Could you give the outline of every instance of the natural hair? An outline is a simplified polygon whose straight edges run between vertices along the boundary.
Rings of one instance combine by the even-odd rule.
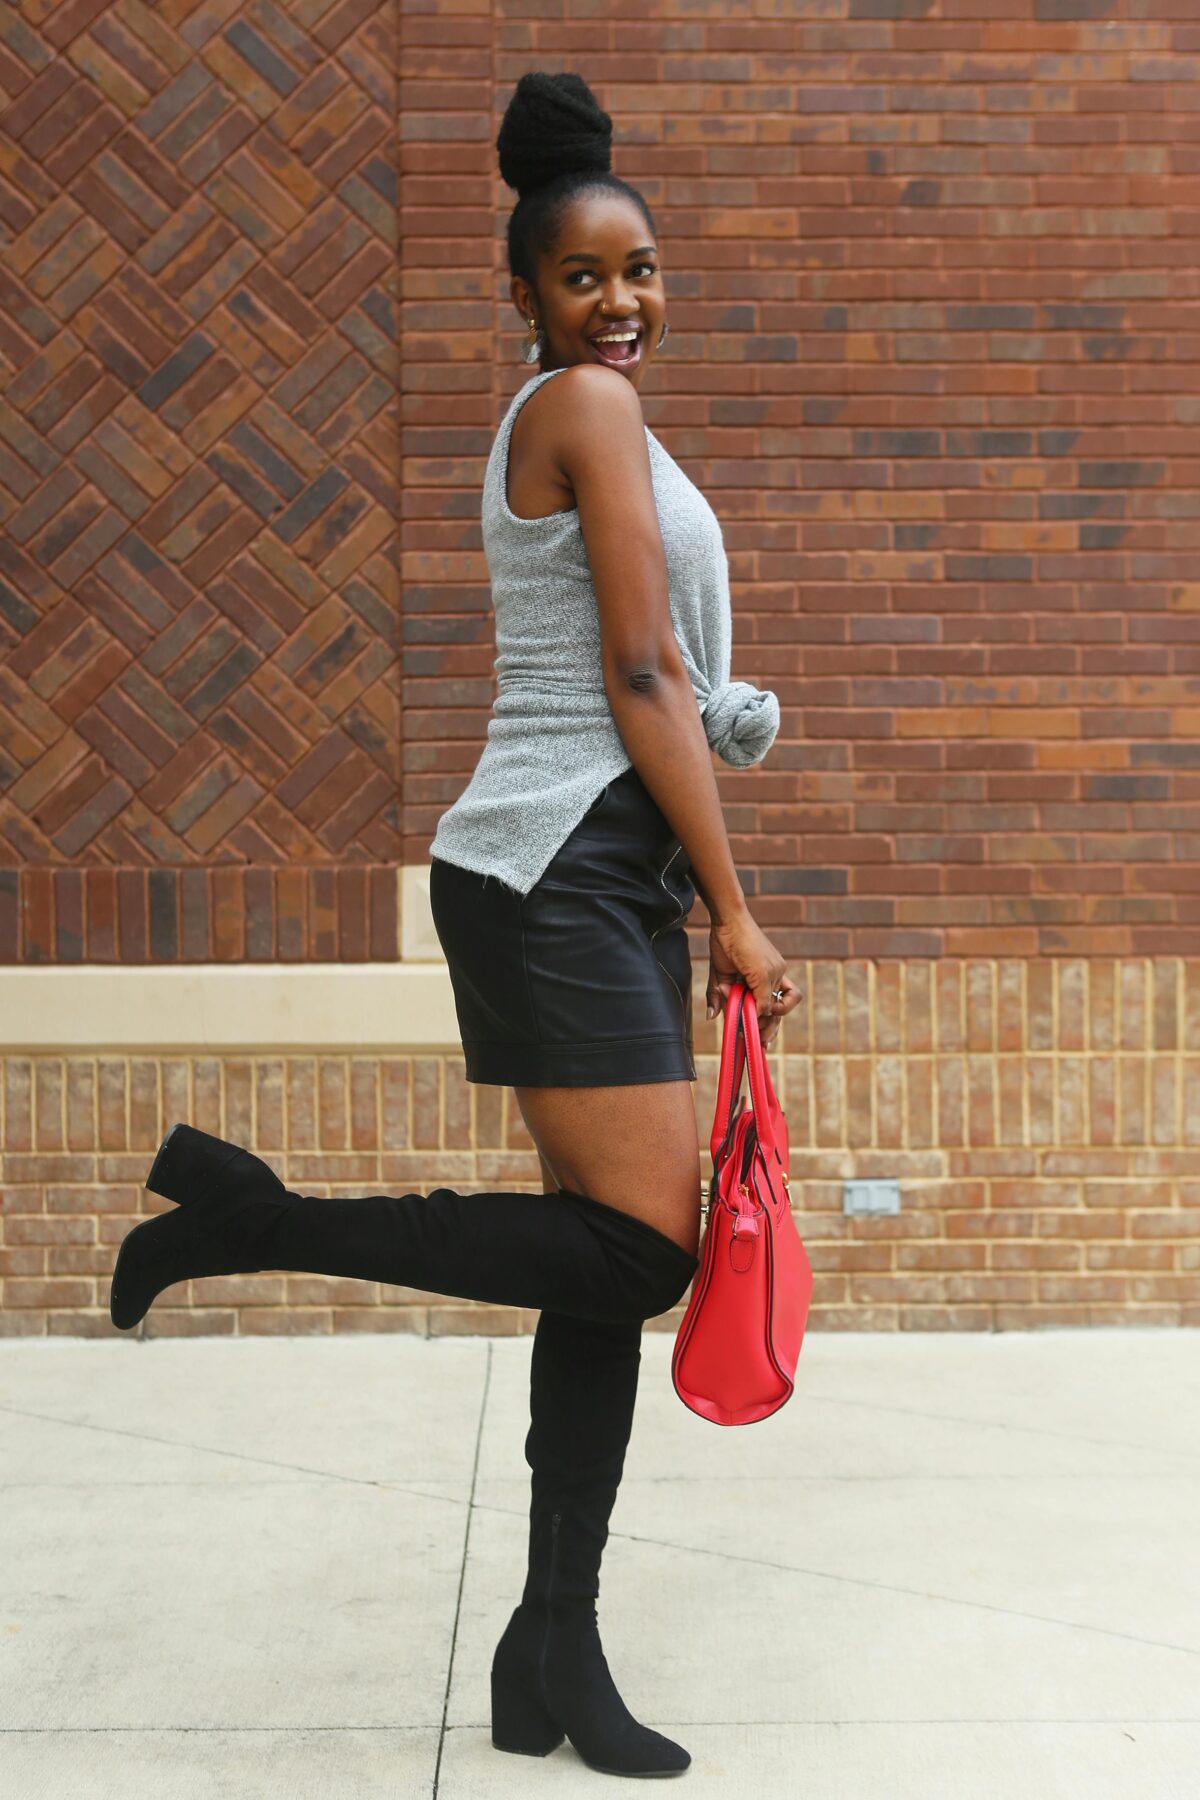
[[[596,190],[618,193],[632,200],[642,213],[653,239],[657,234],[649,207],[640,192],[611,172],[612,119],[599,105],[585,81],[577,73],[533,71],[522,74],[506,109],[496,142],[502,179],[520,195],[507,224],[507,249],[510,274],[522,278],[536,291],[537,257],[554,249],[569,206],[584,192]]]

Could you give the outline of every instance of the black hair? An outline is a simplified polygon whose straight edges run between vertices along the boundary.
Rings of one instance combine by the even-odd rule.
[[[640,192],[611,172],[612,118],[599,105],[583,78],[574,72],[531,71],[522,75],[508,104],[496,141],[501,178],[520,195],[507,224],[507,249],[510,274],[522,278],[536,291],[537,258],[553,249],[569,206],[584,192],[598,190],[624,195],[639,208],[654,240],[657,236],[650,208]]]

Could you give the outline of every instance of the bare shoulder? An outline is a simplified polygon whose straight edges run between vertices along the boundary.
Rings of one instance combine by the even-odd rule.
[[[556,392],[553,415],[547,418],[549,446],[557,469],[578,497],[581,486],[597,480],[612,489],[635,481],[650,489],[649,461],[641,399],[633,385],[618,372],[599,365],[582,364],[568,367],[545,387]]]
[[[641,427],[644,421],[640,397],[634,385],[617,371],[599,364],[582,363],[565,368],[556,380],[544,385],[552,394],[553,415],[565,427],[582,424],[589,429],[606,422],[620,427],[631,420]]]

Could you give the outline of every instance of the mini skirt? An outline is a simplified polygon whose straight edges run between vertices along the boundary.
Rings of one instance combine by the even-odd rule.
[[[434,926],[447,961],[469,1083],[502,1085],[605,1086],[696,1079],[692,1038],[691,960],[685,924],[695,898],[688,857],[633,765],[604,788],[525,897],[499,880],[431,857],[430,898]]]

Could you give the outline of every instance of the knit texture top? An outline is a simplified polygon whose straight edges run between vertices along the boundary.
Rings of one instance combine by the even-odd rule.
[[[440,818],[429,854],[478,873],[495,877],[524,897],[607,783],[631,767],[604,686],[599,609],[577,508],[527,520],[509,510],[506,485],[509,441],[518,410],[540,386],[562,370],[537,373],[515,394],[500,424],[486,466],[482,500],[482,535],[495,612],[497,693],[479,761],[464,791]],[[704,497],[646,426],[655,503],[665,549],[670,607],[675,635],[698,702],[709,744],[731,767],[748,767],[764,758],[780,727],[780,707],[776,694],[730,678],[732,625],[727,562],[720,522]]]

